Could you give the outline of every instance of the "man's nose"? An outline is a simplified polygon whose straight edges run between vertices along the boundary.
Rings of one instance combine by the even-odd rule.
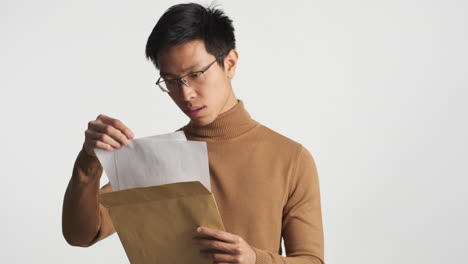
[[[180,80],[180,86],[181,92],[185,101],[189,101],[191,98],[195,97],[196,93],[194,87],[192,86],[187,82],[183,80]]]

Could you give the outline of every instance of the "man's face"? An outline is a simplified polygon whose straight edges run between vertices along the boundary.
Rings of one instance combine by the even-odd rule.
[[[188,77],[189,86],[185,85],[181,80],[179,83],[179,88],[172,91],[169,94],[172,99],[183,112],[191,119],[192,123],[201,126],[206,125],[214,121],[218,115],[224,112],[237,103],[237,100],[232,90],[230,79],[234,76],[238,56],[236,50],[231,50],[224,61],[225,70],[216,62],[200,77],[204,80],[198,85],[191,83]],[[158,57],[161,76],[166,80],[177,78],[193,72],[204,70],[209,64],[215,60],[215,56],[208,53],[202,40],[194,40],[186,43],[171,47],[163,51]],[[191,111],[190,109],[201,107],[201,110]]]

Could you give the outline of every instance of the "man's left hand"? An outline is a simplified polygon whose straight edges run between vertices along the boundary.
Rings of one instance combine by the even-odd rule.
[[[240,236],[223,231],[206,227],[198,227],[197,230],[198,236],[193,238],[194,242],[202,247],[200,251],[201,255],[210,259],[215,263],[220,264],[228,263],[251,264],[255,264],[256,258],[256,254],[252,247]]]

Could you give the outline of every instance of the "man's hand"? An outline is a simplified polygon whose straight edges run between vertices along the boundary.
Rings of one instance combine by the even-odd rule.
[[[133,132],[119,120],[102,114],[100,114],[97,119],[88,123],[88,128],[85,132],[85,141],[83,145],[83,149],[85,150],[88,155],[95,156],[94,148],[98,148],[111,151],[115,148],[120,149],[125,145],[129,145],[129,140],[133,138],[134,136]]]
[[[198,227],[197,230],[198,236],[193,238],[195,244],[197,244],[201,246],[200,254],[205,257],[211,259],[214,263],[221,264],[228,263],[251,264],[255,264],[256,258],[256,254],[252,247],[240,236],[223,231],[206,227]]]

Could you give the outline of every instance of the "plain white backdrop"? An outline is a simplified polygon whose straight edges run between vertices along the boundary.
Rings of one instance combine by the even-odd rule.
[[[340,1],[216,1],[234,22],[239,60],[233,83],[234,90],[254,119],[307,147],[315,158],[320,179],[325,242],[325,259],[327,263],[427,263],[465,263],[468,258],[468,117],[468,2],[460,0]],[[159,73],[144,56],[146,40],[157,21],[166,9],[180,1],[46,1],[2,0],[0,6],[1,167],[2,171],[1,212],[1,263],[129,263],[116,234],[86,249],[67,245],[61,233],[61,216],[63,196],[76,156],[82,145],[87,124],[101,113],[120,119],[140,137],[172,132],[187,123],[188,119],[167,96],[154,85]],[[101,185],[108,181],[104,173]],[[206,5],[212,1],[198,1]]]

